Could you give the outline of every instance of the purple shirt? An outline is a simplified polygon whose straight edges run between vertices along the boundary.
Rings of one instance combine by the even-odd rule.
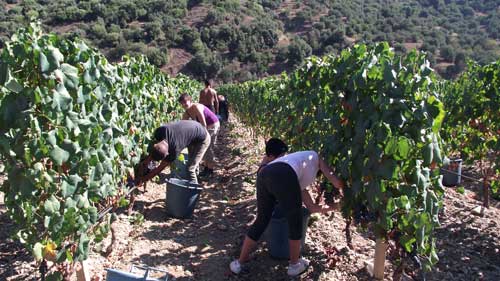
[[[204,105],[203,104],[204,109],[203,112],[206,122],[207,126],[209,126],[215,123],[219,122],[218,118],[209,108]]]

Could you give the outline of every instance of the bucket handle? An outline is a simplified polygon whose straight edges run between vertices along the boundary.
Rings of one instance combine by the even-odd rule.
[[[165,270],[160,269],[147,266],[133,265],[131,265],[130,273],[131,272],[135,269],[134,268],[140,269],[145,271],[144,277],[143,277],[146,281],[149,276],[149,272],[152,271],[156,271],[166,273],[165,277],[164,277],[163,281],[169,281],[169,275],[167,271]]]

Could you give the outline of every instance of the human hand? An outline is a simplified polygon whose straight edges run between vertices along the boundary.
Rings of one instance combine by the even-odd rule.
[[[339,192],[341,197],[344,197],[344,193],[343,189],[345,188],[345,182],[338,178],[336,178],[336,183],[335,181],[334,185],[338,190]]]
[[[139,186],[143,184],[143,181],[141,177],[138,177],[134,179],[134,182],[135,186]]]

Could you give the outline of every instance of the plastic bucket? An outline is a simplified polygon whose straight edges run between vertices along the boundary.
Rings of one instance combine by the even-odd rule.
[[[109,281],[164,281],[169,281],[169,277],[168,273],[165,277],[159,279],[157,278],[153,278],[149,277],[149,272],[152,271],[158,271],[165,272],[164,270],[154,269],[156,268],[142,267],[136,267],[138,268],[146,270],[145,271],[143,275],[138,275],[131,272],[125,272],[120,270],[112,269],[107,268],[106,271],[107,271],[106,280]],[[134,270],[135,266],[134,265],[130,271]]]
[[[199,198],[199,195],[202,189],[201,185],[192,183],[187,180],[174,178],[167,179],[166,198],[166,210],[169,215],[176,218],[189,218],[192,214]]]
[[[274,211],[270,222],[268,227],[267,240],[267,244],[270,254],[273,258],[280,259],[289,259],[289,253],[288,222],[284,212],[277,204]],[[301,250],[304,248],[306,234],[310,213],[308,209],[303,207],[302,209],[303,221],[302,229]]]
[[[461,181],[462,159],[451,159],[447,165],[443,165],[441,172],[443,176],[442,183],[444,186],[451,187],[459,185]]]

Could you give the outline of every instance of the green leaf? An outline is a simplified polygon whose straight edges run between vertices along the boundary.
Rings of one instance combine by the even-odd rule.
[[[66,209],[75,208],[77,206],[77,202],[76,202],[71,198],[66,198],[64,204],[64,205]]]
[[[396,179],[398,176],[397,171],[398,171],[397,167],[398,168],[396,160],[392,159],[384,159],[378,166],[376,169],[376,174],[385,179]]]
[[[400,137],[399,139],[398,146],[398,152],[401,159],[407,159],[410,151],[410,143],[409,139],[404,137]]]
[[[66,181],[63,181],[61,187],[62,194],[63,198],[71,197],[74,193],[76,190],[77,186],[71,184]]]
[[[411,206],[409,199],[406,195],[402,195],[401,197],[397,198],[395,198],[395,203],[396,205],[399,209],[408,210],[412,207]]]
[[[64,63],[61,66],[61,70],[64,74],[66,79],[64,81],[64,85],[69,89],[70,89],[74,90],[78,88],[79,81],[78,70],[77,68],[71,65]]]
[[[56,144],[50,153],[50,155],[51,159],[59,166],[68,161],[70,155],[69,152],[65,151],[58,146]]]
[[[68,250],[70,249],[66,250],[66,260],[71,263],[72,261],[73,263],[73,256],[70,250]]]
[[[398,150],[398,138],[396,137],[391,137],[387,143],[384,149],[384,153],[388,155],[391,155],[395,154]]]
[[[77,250],[77,254],[78,260],[84,260],[88,258],[88,248],[90,240],[86,234],[84,233],[82,233],[79,238],[79,241]]]
[[[19,93],[24,89],[22,85],[18,83],[16,79],[15,78],[11,78],[5,85],[5,87],[13,92],[18,93]]]
[[[37,242],[34,246],[33,249],[33,255],[36,261],[41,261],[43,258],[42,251],[44,247],[41,243]]]
[[[396,209],[396,206],[393,198],[389,198],[386,206],[386,211],[388,214],[392,214]]]
[[[56,109],[58,111],[62,111],[68,109],[72,101],[72,99],[67,90],[63,84],[58,84],[55,90],[53,90],[53,99],[52,108]]]
[[[407,252],[412,252],[412,244],[416,242],[416,240],[415,238],[405,234],[400,237],[400,243]]]
[[[57,271],[51,273],[46,276],[46,281],[63,281],[63,276],[61,272]]]
[[[39,56],[40,70],[43,73],[48,72],[50,69],[50,63],[49,63],[47,58],[43,52],[40,52]]]
[[[60,207],[60,203],[54,195],[51,195],[44,203],[44,209],[46,213],[51,214],[58,212]]]
[[[428,144],[424,146],[422,150],[424,162],[422,163],[426,166],[428,166],[432,163],[433,159],[433,143],[428,143]]]
[[[59,68],[62,61],[64,61],[64,57],[58,49],[54,47],[50,46],[48,48],[49,52],[47,58],[49,62],[53,68]]]

